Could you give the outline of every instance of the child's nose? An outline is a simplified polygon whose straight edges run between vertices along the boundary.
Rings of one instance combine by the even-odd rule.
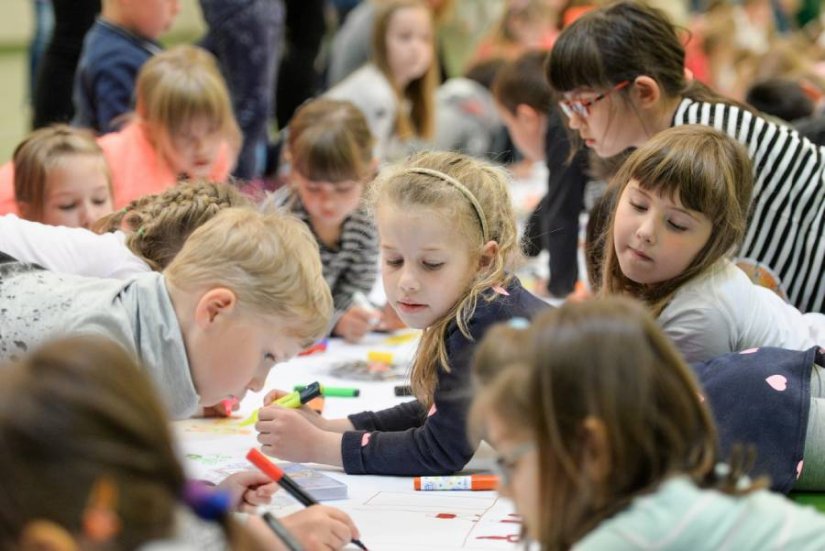
[[[415,275],[411,269],[405,267],[402,270],[401,276],[399,280],[399,286],[402,291],[406,293],[412,292],[418,290],[418,284],[417,279]]]
[[[643,240],[649,243],[655,243],[656,228],[655,227],[656,223],[653,217],[645,217],[642,221],[638,227],[636,232],[638,237]]]

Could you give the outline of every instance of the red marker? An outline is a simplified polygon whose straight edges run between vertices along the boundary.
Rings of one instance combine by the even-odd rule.
[[[278,466],[272,462],[263,454],[259,450],[252,448],[248,453],[246,457],[249,461],[278,484],[298,501],[305,506],[317,505],[319,503],[293,480]],[[356,539],[352,539],[352,543],[365,551],[367,550],[363,543]]]

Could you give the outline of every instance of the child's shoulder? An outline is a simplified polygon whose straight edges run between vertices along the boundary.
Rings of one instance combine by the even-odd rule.
[[[646,548],[669,549],[712,549],[724,547],[743,549],[805,548],[820,549],[825,541],[825,518],[808,509],[799,508],[780,496],[762,490],[740,497],[729,496],[715,490],[698,488],[688,477],[676,477],[662,483],[653,493],[635,498],[628,508],[602,523],[573,548],[577,551],[608,549],[633,549]]]
[[[474,339],[480,339],[489,327],[495,324],[515,318],[523,318],[530,319],[539,312],[551,306],[525,289],[514,275],[506,286],[493,288],[479,298],[472,316],[469,320],[468,327]]]

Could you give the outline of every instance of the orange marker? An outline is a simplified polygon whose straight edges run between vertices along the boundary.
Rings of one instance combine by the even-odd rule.
[[[414,489],[422,491],[442,491],[463,490],[484,491],[495,490],[498,484],[498,477],[493,474],[477,474],[475,475],[443,476],[427,476],[414,478]]]

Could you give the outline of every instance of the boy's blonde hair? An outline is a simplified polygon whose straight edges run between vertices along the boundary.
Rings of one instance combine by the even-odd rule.
[[[489,241],[496,241],[498,248],[491,264],[478,272],[463,296],[444,317],[425,329],[412,368],[411,381],[415,395],[427,406],[431,403],[436,384],[438,365],[449,371],[445,339],[447,327],[454,319],[463,334],[470,339],[470,333],[467,326],[479,299],[494,300],[495,294],[485,293],[494,287],[507,285],[512,277],[508,272],[522,256],[515,219],[508,188],[508,177],[505,171],[484,161],[453,152],[426,152],[412,156],[406,161],[382,171],[370,187],[369,202],[374,210],[388,203],[401,209],[426,209],[440,212],[433,220],[450,220],[457,236],[471,249],[473,262],[479,261],[483,246]],[[465,190],[458,188],[450,179],[456,180]]]
[[[232,184],[201,181],[183,181],[161,193],[142,197],[131,202],[124,208],[100,219],[92,228],[99,233],[127,230],[126,245],[137,256],[143,259],[153,270],[160,271],[166,267],[180,250],[188,236],[196,229],[225,208],[251,206],[251,201]]]
[[[432,27],[432,61],[427,71],[420,77],[409,83],[404,90],[397,89],[389,63],[386,39],[389,25],[394,14],[399,10],[407,8],[426,10],[430,15],[431,24],[433,24],[432,11],[422,0],[387,0],[379,5],[375,19],[373,37],[373,61],[391,84],[395,91],[399,105],[396,111],[395,132],[402,139],[417,137],[428,139],[433,137],[435,130],[435,94],[438,84],[439,66],[436,53],[435,30]],[[409,110],[404,107],[406,102],[410,103]]]
[[[665,130],[657,134],[633,153],[618,171],[610,184],[615,187],[616,200],[605,235],[602,268],[602,292],[606,294],[628,294],[646,302],[656,316],[661,313],[679,287],[705,271],[723,257],[732,253],[744,238],[753,185],[753,175],[751,162],[744,147],[730,137],[710,127],[694,125],[686,125]],[[614,228],[617,208],[623,192],[630,180],[636,180],[641,188],[672,199],[678,198],[685,208],[702,213],[712,222],[712,231],[709,239],[685,271],[668,281],[647,285],[638,284],[625,276],[621,270],[614,244]]]
[[[41,220],[46,194],[46,184],[49,172],[66,161],[68,156],[85,155],[97,158],[101,164],[101,171],[105,174],[109,187],[110,197],[112,193],[111,175],[108,165],[101,149],[90,132],[86,130],[73,128],[64,124],[57,124],[33,131],[27,138],[18,145],[13,154],[15,198],[17,202],[26,204],[24,211],[26,218],[36,221]]]
[[[309,102],[298,109],[290,122],[287,144],[292,169],[310,181],[337,182],[349,180],[362,181],[370,177],[373,167],[373,153],[374,139],[363,113],[349,101],[320,98]]]
[[[236,294],[241,308],[259,316],[277,316],[288,320],[294,329],[294,336],[305,339],[308,343],[325,335],[332,313],[332,300],[329,288],[322,275],[322,267],[316,241],[304,222],[294,217],[282,214],[262,214],[250,208],[229,208],[222,211],[192,233],[164,272],[169,282],[176,288],[192,291],[219,286],[228,288]]]
[[[235,152],[241,144],[241,133],[235,118],[228,90],[214,57],[204,49],[188,45],[181,45],[155,55],[146,62],[138,73],[135,90],[137,115],[155,131],[165,135],[167,139],[186,130],[186,126],[197,117],[203,117],[216,126]]]

